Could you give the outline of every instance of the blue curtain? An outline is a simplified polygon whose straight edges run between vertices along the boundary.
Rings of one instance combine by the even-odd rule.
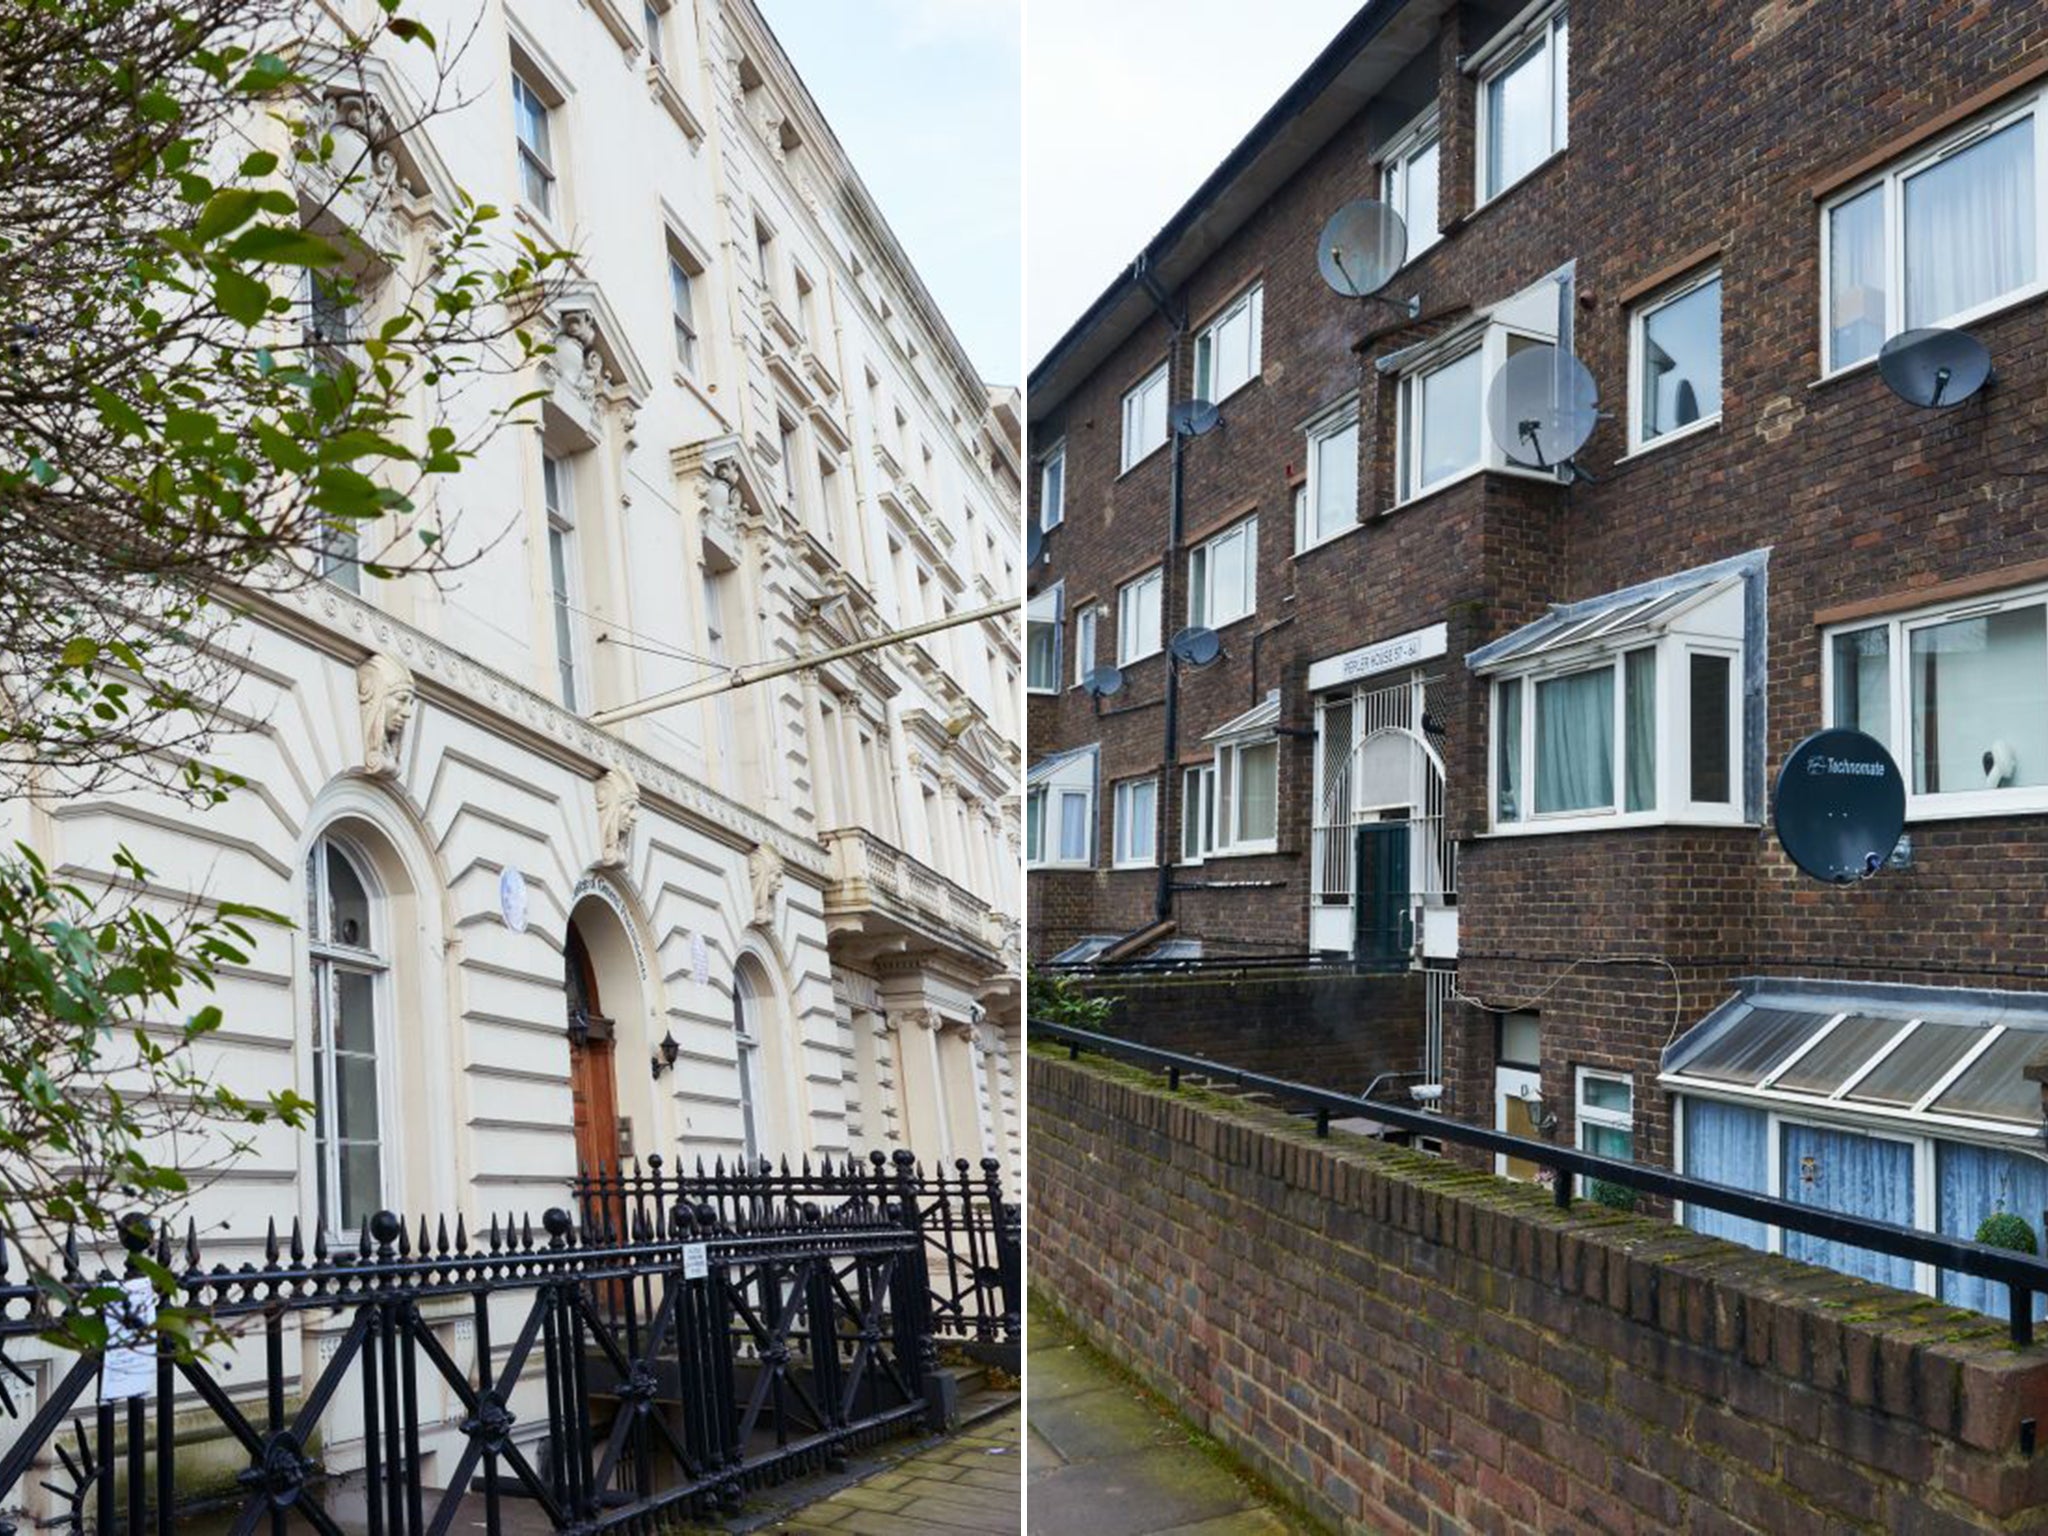
[[[1758,1108],[1687,1097],[1684,1102],[1684,1171],[1692,1176],[1760,1194],[1768,1194],[1768,1125],[1766,1112]],[[1761,1249],[1767,1248],[1768,1227],[1763,1223],[1688,1203],[1685,1223],[1694,1230]]]
[[[2048,1209],[2048,1166],[2038,1159],[2009,1151],[1944,1141],[1936,1145],[1939,1231],[1948,1236],[1973,1240],[1981,1220],[2001,1209],[2024,1218],[2041,1241],[2044,1209]],[[2009,1316],[2009,1293],[2005,1287],[1973,1276],[1943,1271],[1939,1292],[1943,1301],[2003,1318]],[[2035,1317],[2048,1316],[2048,1296],[2035,1295]]]
[[[1909,1226],[1914,1224],[1914,1156],[1910,1143],[1813,1126],[1785,1125],[1781,1169],[1784,1197],[1792,1202]],[[1913,1261],[1786,1230],[1783,1249],[1788,1256],[1905,1289],[1915,1285],[1915,1267]]]
[[[1607,808],[1614,806],[1614,701],[1615,669],[1610,665],[1591,671],[1546,680],[1535,685],[1535,811],[1542,813]]]

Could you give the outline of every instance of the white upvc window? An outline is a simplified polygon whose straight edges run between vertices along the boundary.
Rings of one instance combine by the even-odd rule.
[[[1118,633],[1117,666],[1125,666],[1158,652],[1162,643],[1162,614],[1163,570],[1155,569],[1120,587],[1118,598]]]
[[[1120,472],[1127,471],[1167,441],[1167,420],[1168,369],[1163,362],[1159,367],[1126,394],[1122,403],[1122,451]]]
[[[1478,94],[1478,202],[1484,204],[1515,184],[1568,143],[1568,17],[1561,7],[1526,25],[1482,66]]]
[[[580,675],[578,605],[576,600],[580,592],[572,461],[544,452],[542,462],[548,564],[560,700],[564,708],[577,713],[585,703]]]
[[[2036,588],[1934,608],[1826,632],[1824,701],[1829,723],[1864,731],[1882,741],[1897,760],[1906,781],[1909,819],[2048,811],[2048,589]]]
[[[1194,397],[1218,403],[1255,378],[1260,373],[1263,295],[1263,284],[1256,284],[1234,300],[1197,334],[1194,357]]]
[[[1551,344],[1551,334],[1494,322],[1448,352],[1429,356],[1401,377],[1397,392],[1396,501],[1404,504],[1483,470],[1533,475],[1546,480],[1555,477],[1511,462],[1486,425],[1485,404],[1488,385],[1508,360],[1527,348]]]
[[[1634,1161],[1633,1114],[1633,1079],[1626,1074],[1580,1066],[1576,1072],[1575,1113],[1575,1138],[1578,1149],[1621,1161]],[[1599,1181],[1594,1181],[1593,1187],[1580,1192],[1598,1198]],[[1623,1186],[1624,1197],[1632,1194]]]
[[[1440,237],[1439,227],[1441,136],[1437,112],[1433,109],[1398,135],[1380,155],[1382,200],[1403,220],[1407,235],[1406,260],[1413,260],[1435,244]]]
[[[1080,686],[1097,664],[1099,610],[1092,601],[1079,606],[1075,615],[1075,650],[1073,676],[1074,686]]]
[[[1720,420],[1722,359],[1721,326],[1722,293],[1720,268],[1714,267],[1695,274],[1632,311],[1629,419],[1631,451],[1715,425]]]
[[[1147,778],[1117,782],[1113,788],[1113,868],[1148,867],[1154,862],[1157,813],[1157,779]]]
[[[1051,786],[1031,790],[1026,797],[1026,862],[1028,867],[1086,867],[1092,862],[1090,852],[1093,795],[1090,790]]]
[[[1269,853],[1277,849],[1278,794],[1277,789],[1278,739],[1270,735],[1219,744],[1212,769],[1207,806],[1207,850],[1211,856]]]
[[[1875,356],[1886,339],[1910,329],[1959,326],[2043,289],[2041,254],[2048,244],[2048,187],[2043,187],[2044,158],[2039,143],[2039,93],[1947,136],[1829,199],[1821,209],[1823,296],[1821,317],[1823,374],[1836,372]]]
[[[523,199],[534,211],[545,217],[553,216],[556,175],[552,160],[551,107],[539,88],[516,67],[512,72],[512,89],[515,114],[515,129],[520,167],[520,188]]]
[[[1296,503],[1296,551],[1306,550],[1343,534],[1358,525],[1358,482],[1359,436],[1358,402],[1355,396],[1307,424],[1307,481]]]
[[[1252,613],[1256,607],[1257,545],[1257,518],[1251,517],[1195,547],[1189,555],[1189,625],[1219,628]]]
[[[1059,689],[1061,626],[1063,611],[1063,584],[1057,584],[1031,598],[1027,604],[1026,647],[1027,693],[1056,693]]]
[[[1216,766],[1213,762],[1191,766],[1183,770],[1181,856],[1183,864],[1199,864],[1214,849]]]
[[[1492,682],[1490,762],[1492,826],[1495,833],[1659,824],[1739,824],[1744,818],[1744,767],[1748,745],[1744,732],[1743,591],[1740,582],[1722,589],[1660,634],[1622,629],[1612,640],[1568,647],[1520,668],[1505,665]]]
[[[1065,448],[1063,441],[1053,446],[1046,454],[1041,464],[1040,479],[1040,529],[1048,533],[1062,524],[1064,516]]]

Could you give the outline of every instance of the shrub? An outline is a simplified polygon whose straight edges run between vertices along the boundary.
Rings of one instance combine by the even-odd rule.
[[[1976,1231],[1975,1240],[1980,1243],[2031,1255],[2039,1251],[2035,1232],[2029,1223],[2017,1213],[1997,1211],[1985,1218]]]

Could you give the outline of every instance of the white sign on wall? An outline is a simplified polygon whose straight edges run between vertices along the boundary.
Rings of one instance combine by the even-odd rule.
[[[709,979],[708,956],[708,949],[702,933],[693,931],[691,935],[691,960],[693,980],[699,985],[707,984]]]
[[[1439,623],[1312,663],[1308,676],[1308,688],[1312,692],[1334,687],[1444,655],[1447,650],[1448,636],[1447,623]]]
[[[528,927],[528,892],[522,873],[517,867],[508,867],[501,872],[498,890],[501,916],[508,929],[515,933],[523,933]]]

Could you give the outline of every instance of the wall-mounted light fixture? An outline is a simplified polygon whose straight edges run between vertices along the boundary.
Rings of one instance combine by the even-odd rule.
[[[1532,1127],[1538,1135],[1547,1136],[1557,1128],[1558,1118],[1555,1112],[1547,1109],[1542,1094],[1525,1086],[1520,1091],[1519,1096],[1525,1103]]]
[[[651,1059],[651,1069],[653,1078],[657,1080],[665,1073],[673,1068],[680,1054],[680,1047],[673,1037],[672,1032],[667,1032],[658,1047],[657,1052]]]

